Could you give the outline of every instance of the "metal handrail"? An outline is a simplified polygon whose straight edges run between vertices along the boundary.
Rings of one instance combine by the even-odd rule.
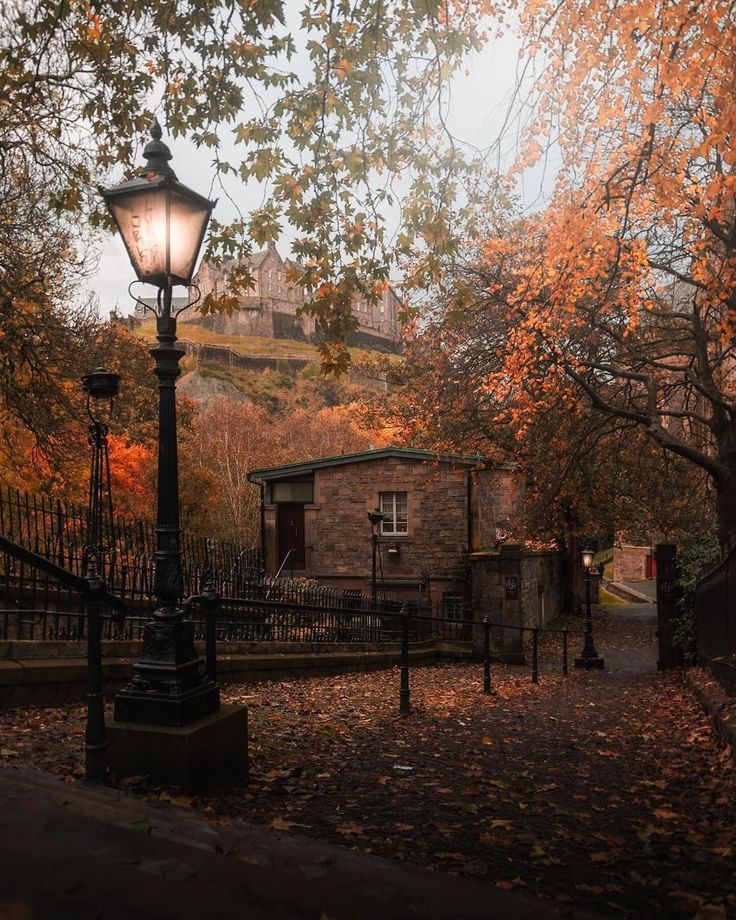
[[[274,581],[278,579],[286,564],[291,554],[296,551],[293,547],[287,551],[287,552],[275,576],[274,577]],[[271,585],[266,595],[267,599],[269,595],[273,585]]]
[[[78,576],[43,556],[0,535],[0,552],[5,553],[28,565],[41,571],[65,585],[76,590],[85,598],[94,593],[97,602],[106,604],[118,612],[118,618],[121,623],[127,612],[127,606],[123,600],[112,594],[104,587],[92,586],[89,578]]]
[[[87,619],[87,712],[85,732],[85,776],[88,781],[103,782],[106,775],[106,733],[104,712],[100,604],[105,604],[116,611],[115,621],[122,626],[127,609],[124,601],[107,591],[103,579],[95,572],[90,572],[84,577],[76,575],[44,557],[0,535],[0,551],[48,575],[63,584],[78,591],[85,608]]]

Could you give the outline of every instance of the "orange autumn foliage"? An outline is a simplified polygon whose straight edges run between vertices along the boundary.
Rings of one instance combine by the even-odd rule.
[[[553,5],[541,0],[528,0],[520,11],[523,53],[538,68],[526,111],[531,110],[515,170],[521,171],[551,151],[561,154],[562,164],[549,205],[541,212],[488,234],[477,255],[489,307],[502,313],[508,332],[496,346],[497,362],[482,382],[487,397],[506,406],[520,436],[555,401],[573,412],[581,397],[601,415],[641,429],[660,447],[706,472],[715,490],[721,542],[736,534],[736,353],[732,344],[736,325],[736,106],[732,103],[736,75],[736,21],[731,3],[709,0],[700,4],[569,0]]]
[[[137,518],[151,519],[155,508],[156,456],[154,451],[151,447],[132,441],[124,435],[109,434],[108,439],[110,466],[111,488],[116,510],[122,513],[129,514]]]

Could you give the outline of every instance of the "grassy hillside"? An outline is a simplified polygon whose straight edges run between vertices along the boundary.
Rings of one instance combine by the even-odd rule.
[[[251,371],[214,364],[196,367],[193,357],[183,361],[184,375],[179,386],[181,391],[204,404],[222,395],[237,401],[249,401],[265,407],[272,412],[279,412],[290,407],[319,408],[344,404],[353,401],[362,389],[344,378],[339,381],[319,376],[317,363],[310,365],[295,378],[278,370]]]
[[[278,413],[294,408],[309,408],[314,410],[353,402],[366,389],[382,388],[378,381],[373,385],[371,380],[356,374],[353,381],[349,373],[338,379],[321,376],[318,352],[314,346],[302,341],[273,339],[251,336],[222,336],[195,323],[179,323],[178,338],[198,343],[222,346],[239,355],[272,358],[274,365],[263,370],[232,367],[224,353],[222,359],[208,355],[207,360],[198,362],[193,354],[182,359],[182,376],[179,383],[180,392],[205,405],[220,397],[225,397],[237,402],[248,401],[264,406],[271,412]],[[155,340],[155,324],[148,321],[134,330],[134,335],[147,343]],[[351,347],[351,359],[357,363],[378,353]],[[288,358],[298,358],[311,362],[295,373],[289,363]],[[383,356],[395,364],[402,359],[398,355]]]
[[[183,340],[187,340],[197,343],[218,345],[230,348],[236,353],[244,355],[264,355],[278,357],[295,356],[320,360],[314,345],[302,341],[286,339],[272,339],[254,336],[235,336],[218,334],[197,323],[180,322],[178,326],[178,337]],[[147,341],[153,341],[155,337],[155,325],[152,321],[144,323],[134,331],[134,335]],[[349,348],[348,350],[353,361],[376,353],[358,348]],[[399,355],[389,355],[389,360],[397,364],[401,359]]]

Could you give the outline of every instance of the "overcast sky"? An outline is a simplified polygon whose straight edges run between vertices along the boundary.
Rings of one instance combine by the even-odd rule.
[[[463,72],[458,73],[453,82],[449,124],[454,135],[462,142],[484,151],[492,147],[501,129],[519,66],[519,46],[515,37],[509,35],[500,40],[496,40],[468,59]],[[134,276],[121,240],[116,236],[108,236],[101,247],[98,272],[89,280],[88,289],[98,295],[101,317],[106,318],[114,307],[122,314],[132,313],[133,303],[126,289]],[[204,150],[198,150],[184,138],[174,140],[164,136],[173,153],[172,164],[181,182],[206,195],[212,181],[211,154]],[[525,206],[532,208],[541,204],[541,194],[549,192],[554,170],[548,166],[546,173],[536,169],[519,188]],[[228,187],[244,213],[263,204],[263,187],[255,183],[236,185],[230,176]],[[489,157],[489,167],[508,168],[514,152],[514,131],[511,130],[500,149],[494,148]],[[233,205],[221,196],[215,213],[221,222],[236,218]],[[286,226],[278,246],[282,256],[288,256],[294,234]],[[222,156],[227,160],[231,131],[229,126],[223,132]]]

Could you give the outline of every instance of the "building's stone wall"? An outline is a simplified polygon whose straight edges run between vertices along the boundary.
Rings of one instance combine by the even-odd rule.
[[[524,500],[524,481],[518,469],[513,467],[490,467],[492,468],[474,470],[472,485],[473,527],[472,550],[487,550],[497,548],[508,533],[518,529],[521,523],[520,516]]]
[[[393,457],[385,457],[315,469],[314,476],[314,503],[305,505],[306,575],[327,583],[369,591],[371,574],[371,530],[366,511],[379,505],[381,492],[406,492],[408,500],[408,533],[404,535],[380,534],[382,569],[378,570],[379,585],[390,595],[415,600],[419,596],[438,605],[446,592],[469,600],[470,585],[468,563],[470,530],[473,517],[481,510],[490,532],[495,534],[502,524],[521,515],[521,504],[512,509],[511,500],[519,501],[523,492],[516,482],[521,474],[512,468],[469,470],[468,465]],[[278,556],[277,505],[267,503],[264,514],[267,567],[270,574],[275,574]],[[474,477],[480,472],[482,489],[469,488],[469,477]]]
[[[290,280],[289,268],[296,264],[282,259],[275,246],[271,245],[265,252],[253,254],[250,259],[250,268],[255,286],[239,298],[239,308],[230,315],[225,314],[203,317],[196,308],[181,317],[191,322],[203,322],[205,326],[221,334],[314,340],[317,334],[317,325],[314,318],[306,314],[296,314],[307,298],[304,289]],[[351,336],[350,344],[372,348],[382,347],[386,350],[396,350],[400,342],[400,328],[398,316],[400,302],[394,291],[388,286],[377,303],[373,304],[358,298],[352,306],[360,327]],[[228,293],[226,272],[203,261],[196,275],[195,282],[202,297],[212,294],[216,296]]]
[[[472,594],[474,618],[479,623],[486,615],[491,622],[518,627],[545,627],[560,614],[562,605],[562,591],[561,560],[558,552],[525,552],[520,545],[505,544],[498,551],[473,553],[470,558],[472,581]],[[492,638],[496,652],[511,660],[523,658],[522,632],[515,630],[492,630]],[[476,629],[475,641],[478,646],[482,641],[482,630]]]
[[[352,347],[374,350],[391,353],[400,354],[402,350],[401,342],[397,339],[376,331],[361,330],[357,330],[347,334],[347,344]],[[318,330],[315,337],[316,341],[320,341],[320,335]]]
[[[419,581],[428,580],[436,601],[450,583],[463,583],[467,546],[466,481],[465,468],[403,459],[382,459],[319,469],[315,472],[315,504],[305,509],[305,543],[311,547],[311,575],[324,578],[335,576],[356,578],[364,590],[371,575],[371,531],[366,511],[378,505],[380,492],[407,492],[409,528],[408,535],[381,535],[382,579],[392,593],[400,592],[401,582],[414,594]]]
[[[618,544],[614,546],[613,565],[613,582],[641,581],[647,579],[647,558],[652,556],[652,548],[648,546],[636,546],[628,544]]]
[[[177,344],[184,349],[187,354],[195,357],[197,366],[210,366],[259,372],[267,371],[283,373],[288,373],[295,378],[307,367],[316,365],[316,359],[299,356],[290,356],[282,357],[263,355],[242,355],[225,346],[202,343],[197,343],[184,339],[180,339]]]

